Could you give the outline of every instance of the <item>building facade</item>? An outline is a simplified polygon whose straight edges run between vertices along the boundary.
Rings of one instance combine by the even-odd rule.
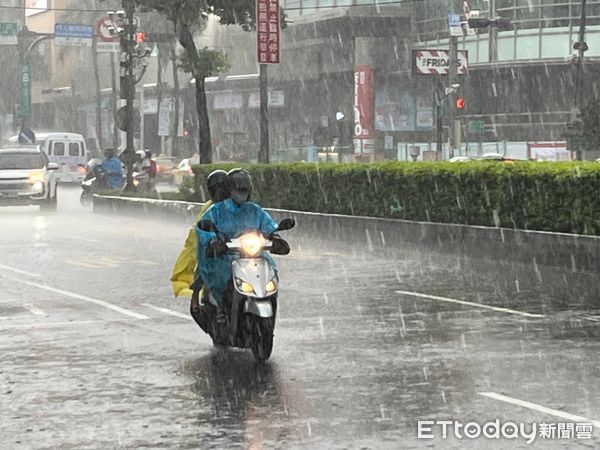
[[[512,20],[512,30],[482,29],[458,39],[458,49],[468,52],[468,72],[457,77],[466,106],[456,114],[461,123],[462,153],[477,154],[492,150],[514,150],[516,156],[527,157],[529,142],[563,142],[566,125],[572,118],[575,105],[577,62],[573,45],[578,39],[581,10],[578,0],[535,0],[524,2],[514,0],[464,1],[433,0],[424,2],[380,2],[337,0],[287,0],[283,4],[290,23],[282,33],[282,63],[269,68],[269,82],[274,98],[271,110],[271,147],[279,159],[306,159],[312,145],[327,150],[336,145],[343,152],[373,154],[377,158],[409,159],[411,146],[420,146],[420,157],[440,158],[448,156],[446,144],[442,153],[431,154],[437,149],[436,104],[447,85],[447,76],[416,74],[413,68],[413,50],[447,50],[449,46],[448,11],[462,13],[465,3],[483,17],[502,17]],[[237,147],[239,142],[247,142],[250,148],[255,148],[258,140],[258,119],[252,100],[258,85],[254,42],[248,36],[228,31],[215,39],[226,49],[234,63],[231,71],[209,84],[212,98],[213,134],[220,147]],[[585,97],[597,96],[599,87],[596,74],[600,68],[600,0],[588,0],[584,78]],[[372,105],[372,143],[355,152],[355,75],[360,67],[372,71],[372,92],[367,96]],[[442,143],[446,142],[448,125],[441,114]]]

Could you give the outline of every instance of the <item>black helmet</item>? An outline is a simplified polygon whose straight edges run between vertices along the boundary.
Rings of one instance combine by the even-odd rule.
[[[207,178],[207,185],[209,193],[211,198],[214,203],[224,200],[229,197],[229,191],[227,181],[227,173],[223,170],[215,170],[209,174]]]
[[[237,204],[241,204],[250,200],[253,189],[252,179],[250,175],[246,170],[239,168],[231,169],[227,174],[227,179],[231,197]]]

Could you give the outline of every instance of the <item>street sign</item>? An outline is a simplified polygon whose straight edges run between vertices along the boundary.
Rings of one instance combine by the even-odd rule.
[[[90,47],[92,46],[93,31],[93,27],[89,25],[77,24],[65,24],[57,23],[55,26],[55,37],[54,41],[56,45],[63,46]]]
[[[456,14],[449,13],[448,16],[448,20],[450,32],[451,37],[452,36],[463,36],[463,31],[461,23],[460,15]]]
[[[116,113],[114,119],[115,119],[115,123],[119,129],[125,132],[129,131],[128,130],[127,115],[127,106],[122,106]],[[141,123],[141,116],[139,110],[136,108],[134,108],[133,115],[133,131],[139,131]]]
[[[120,52],[120,35],[116,31],[116,25],[114,25],[112,20],[107,16],[102,16],[96,24],[97,47],[97,52]],[[113,28],[113,33],[109,32]]]
[[[443,74],[448,74],[449,58],[449,50],[425,49],[423,50],[413,50],[413,58],[414,72],[418,74],[432,75]],[[468,52],[461,50],[457,52],[457,75],[465,75],[468,71]]]
[[[20,93],[19,116],[24,117],[31,116],[31,69],[29,65],[22,65],[21,70],[21,82]]]
[[[259,64],[278,64],[280,61],[280,19],[279,0],[256,0],[257,47],[257,56]]]
[[[468,123],[468,132],[474,134],[481,134],[485,132],[485,122],[482,120],[469,120]]]
[[[20,132],[18,136],[18,142],[21,144],[35,144],[36,142],[36,136],[34,132],[34,131],[29,128],[25,128],[20,131]]]
[[[18,45],[17,35],[18,29],[18,24],[15,22],[5,22],[0,24],[0,45]]]

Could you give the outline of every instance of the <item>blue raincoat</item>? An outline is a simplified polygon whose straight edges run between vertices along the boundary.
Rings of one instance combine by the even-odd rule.
[[[123,169],[121,163],[119,159],[115,157],[110,157],[112,158],[106,159],[102,162],[101,167],[107,174],[106,180],[107,184],[110,189],[119,189],[122,187],[123,179]]]
[[[238,205],[231,199],[227,199],[212,206],[201,219],[213,221],[219,231],[219,238],[232,239],[237,237],[242,233],[251,229],[257,229],[265,234],[269,234],[276,230],[278,225],[265,210],[255,203],[249,202]],[[206,254],[206,250],[211,240],[217,237],[214,232],[205,232],[196,225],[196,231],[199,243],[198,250],[198,256],[200,275],[204,283],[208,286],[216,300],[220,302],[228,282],[231,278],[231,263],[233,259],[239,258],[239,255],[229,254],[222,257],[208,258]],[[276,266],[269,254],[264,254],[270,261],[276,271]]]

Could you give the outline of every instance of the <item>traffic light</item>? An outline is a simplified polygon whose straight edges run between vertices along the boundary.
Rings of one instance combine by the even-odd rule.
[[[459,96],[456,100],[456,108],[459,110],[463,110],[465,106],[465,103],[464,98],[460,97]]]
[[[145,41],[145,33],[142,31],[136,33],[136,41],[139,43],[144,43]]]

